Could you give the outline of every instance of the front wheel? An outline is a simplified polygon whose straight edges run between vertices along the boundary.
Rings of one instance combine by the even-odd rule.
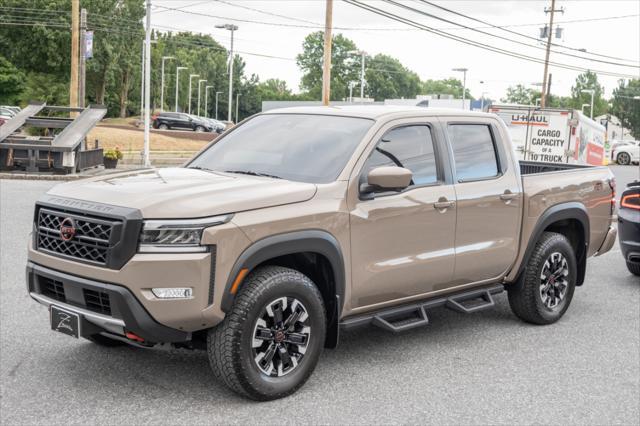
[[[616,162],[621,165],[628,165],[631,163],[631,159],[629,154],[625,152],[622,152],[618,154],[616,158]]]
[[[204,127],[200,126],[198,126],[195,128],[195,132],[196,132],[200,133],[205,131]]]
[[[563,316],[570,304],[575,288],[577,276],[577,262],[573,248],[565,236],[561,234],[550,232],[545,232],[538,241],[519,281],[507,287],[509,304],[515,315],[526,322],[543,325],[556,322]]]
[[[253,271],[244,281],[231,310],[220,325],[209,331],[207,342],[209,360],[215,375],[234,391],[255,400],[273,400],[292,394],[305,383],[314,370],[324,346],[326,327],[326,314],[321,294],[313,282],[300,272],[285,267],[267,266]]]

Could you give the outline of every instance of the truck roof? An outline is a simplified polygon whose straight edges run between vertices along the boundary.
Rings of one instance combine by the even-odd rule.
[[[471,111],[449,108],[436,108],[409,106],[375,105],[351,105],[347,106],[309,106],[293,107],[274,109],[262,113],[265,114],[306,114],[329,115],[355,117],[373,119],[375,120],[387,116],[408,116],[415,117],[416,115],[428,117],[433,116],[462,116],[495,117],[495,115],[481,112]]]

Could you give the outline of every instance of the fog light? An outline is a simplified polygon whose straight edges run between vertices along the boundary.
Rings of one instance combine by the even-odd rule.
[[[153,288],[152,293],[158,298],[164,299],[177,298],[191,298],[193,293],[193,288]]]

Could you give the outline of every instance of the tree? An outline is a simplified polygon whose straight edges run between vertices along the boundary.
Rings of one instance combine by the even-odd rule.
[[[541,95],[540,92],[526,87],[522,84],[518,84],[515,86],[511,86],[507,88],[506,96],[500,100],[501,102],[517,104],[524,105],[534,105],[536,101],[535,100],[540,98]]]
[[[418,75],[404,67],[397,59],[387,55],[379,54],[369,60],[365,73],[367,93],[377,101],[383,101],[384,99],[401,98],[414,98],[420,93],[420,80]]]
[[[640,79],[632,79],[627,81],[623,80],[619,80],[619,86],[613,92],[611,113],[619,118],[624,128],[630,129],[632,136],[636,139],[640,139]]]
[[[332,37],[331,96],[331,100],[342,100],[348,96],[348,85],[350,81],[360,81],[360,64],[358,59],[348,52],[357,50],[356,43],[340,34]],[[322,92],[323,59],[324,51],[324,32],[320,31],[308,34],[303,43],[303,52],[297,56],[297,63],[304,74],[301,80],[301,89],[308,92],[309,96],[315,99],[320,99]]]
[[[577,110],[581,110],[583,104],[591,104],[591,94],[581,92],[584,90],[594,90],[594,106],[593,117],[595,117],[606,113],[608,106],[606,101],[603,97],[604,88],[598,82],[596,74],[590,71],[586,71],[585,73],[579,75],[576,79],[576,83],[571,89],[571,107]]]
[[[4,56],[0,55],[0,104],[6,104],[13,105],[17,103],[20,95],[24,91],[25,75],[19,70],[8,60]]]
[[[449,79],[437,80],[428,79],[422,83],[422,93],[427,95],[436,94],[448,94],[453,95],[458,98],[462,98],[463,86],[463,82],[455,78],[447,78]],[[468,89],[465,89],[465,97],[468,99],[473,99]]]

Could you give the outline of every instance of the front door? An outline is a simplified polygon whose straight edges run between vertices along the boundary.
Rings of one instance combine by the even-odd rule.
[[[366,182],[367,171],[380,166],[401,166],[413,171],[413,180],[410,186],[401,192],[379,192],[368,197],[352,192],[357,185],[350,185],[350,207],[352,285],[351,304],[354,309],[370,307],[386,302],[391,303],[446,287],[452,279],[454,268],[454,244],[456,220],[455,194],[453,184],[445,182],[441,156],[443,149],[436,141],[438,131],[432,122],[419,121],[390,124],[371,151],[357,178],[359,183]]]

